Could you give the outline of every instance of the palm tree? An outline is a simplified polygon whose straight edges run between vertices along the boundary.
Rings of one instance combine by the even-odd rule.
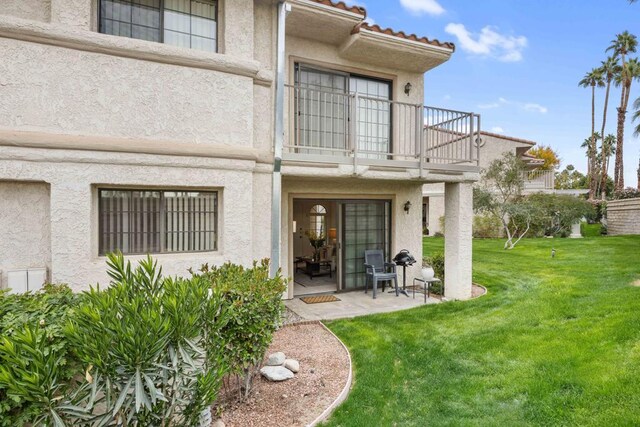
[[[599,68],[593,68],[590,72],[586,73],[582,80],[581,79],[578,86],[585,87],[591,87],[592,96],[591,105],[592,121],[591,132],[591,143],[588,152],[590,155],[588,158],[588,172],[590,185],[589,186],[589,199],[593,199],[596,181],[594,170],[596,153],[597,153],[596,145],[595,130],[595,90],[596,86],[603,87],[604,85],[603,77]]]
[[[615,163],[614,176],[615,189],[620,190],[624,188],[623,144],[624,140],[624,127],[631,83],[634,78],[633,71],[637,72],[640,70],[633,70],[637,64],[640,69],[640,65],[635,60],[635,64],[626,60],[628,54],[636,52],[638,42],[636,36],[626,31],[616,36],[607,50],[608,51],[613,51],[614,55],[621,58],[621,68],[616,80],[616,84],[622,86],[620,106],[618,107],[617,136],[616,161]]]
[[[620,67],[618,63],[618,59],[614,56],[610,56],[606,60],[601,62],[600,72],[605,82],[606,86],[605,99],[603,109],[602,123],[600,135],[605,135],[606,122],[607,118],[608,106],[611,84],[615,76],[619,71]],[[601,171],[600,184],[596,190],[596,197],[599,192],[604,200],[605,196],[603,183],[606,183],[607,168],[606,162],[603,160],[603,167]],[[601,156],[602,159],[606,158],[604,151],[605,147],[605,140],[603,140]]]
[[[609,134],[605,136],[602,142],[601,155],[601,160],[602,164],[600,186],[600,193],[603,200],[605,199],[606,195],[606,185],[608,176],[609,160],[611,156],[615,153],[616,147],[616,138],[614,134]]]
[[[593,140],[597,141],[601,139],[600,133],[594,132],[590,137],[586,138],[581,145],[581,148],[585,148],[585,151],[588,159],[593,159],[591,158],[597,159],[597,148],[594,148],[592,142]],[[588,165],[588,167],[592,167],[596,164],[592,165]]]

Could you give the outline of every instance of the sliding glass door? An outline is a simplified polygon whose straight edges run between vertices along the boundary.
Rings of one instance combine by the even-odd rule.
[[[386,158],[391,151],[391,82],[297,64],[295,75],[296,144],[300,153],[332,155],[346,155],[351,148],[349,144],[349,136],[352,131],[350,126],[352,111],[355,111],[357,146],[361,157],[370,158]],[[353,106],[354,94],[359,94],[357,105]],[[306,149],[302,147],[314,147]]]
[[[348,110],[349,106],[348,93],[348,75],[339,73],[309,68],[298,64],[296,72],[295,104],[297,113],[296,118],[296,143],[299,153],[309,154],[336,155],[347,155]],[[334,151],[330,149],[336,149],[341,151]],[[302,147],[314,147],[306,149]]]
[[[391,203],[387,201],[361,200],[363,201],[346,201],[341,203],[342,218],[341,225],[342,281],[341,290],[351,290],[365,287],[364,251],[379,249],[384,251],[385,259],[389,261],[390,251],[390,230],[391,218],[390,213]]]

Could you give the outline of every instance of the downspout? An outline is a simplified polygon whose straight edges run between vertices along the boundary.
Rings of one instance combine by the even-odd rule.
[[[285,1],[279,1],[277,8],[277,45],[276,68],[275,103],[274,140],[274,162],[272,178],[271,234],[271,249],[270,276],[275,278],[280,268],[281,224],[281,219],[282,215],[281,210],[282,188],[281,167],[284,138],[284,85],[285,63],[285,27],[286,15],[290,7]]]

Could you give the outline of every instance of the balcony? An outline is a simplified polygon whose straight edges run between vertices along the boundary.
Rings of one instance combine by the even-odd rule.
[[[524,172],[524,185],[523,189],[525,193],[543,192],[553,190],[555,187],[555,174],[553,170],[534,170]]]
[[[283,161],[290,163],[303,163],[352,165],[355,174],[361,167],[419,171],[420,178],[428,170],[445,171],[474,172],[478,171],[480,116],[475,114],[400,102],[353,93],[328,91],[308,88],[296,85],[286,85],[285,118],[288,122],[283,149]]]

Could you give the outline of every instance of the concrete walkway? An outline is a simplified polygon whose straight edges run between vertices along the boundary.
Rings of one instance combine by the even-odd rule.
[[[395,293],[379,292],[375,301],[372,297],[371,291],[367,294],[362,291],[357,291],[334,294],[341,301],[312,304],[307,304],[296,297],[294,299],[285,301],[285,306],[305,320],[326,320],[355,317],[364,315],[397,311],[407,309],[424,305],[424,295],[417,291],[414,300],[412,290],[408,290],[409,298],[402,294],[396,297]],[[438,299],[429,297],[426,304],[433,304],[442,302]]]

